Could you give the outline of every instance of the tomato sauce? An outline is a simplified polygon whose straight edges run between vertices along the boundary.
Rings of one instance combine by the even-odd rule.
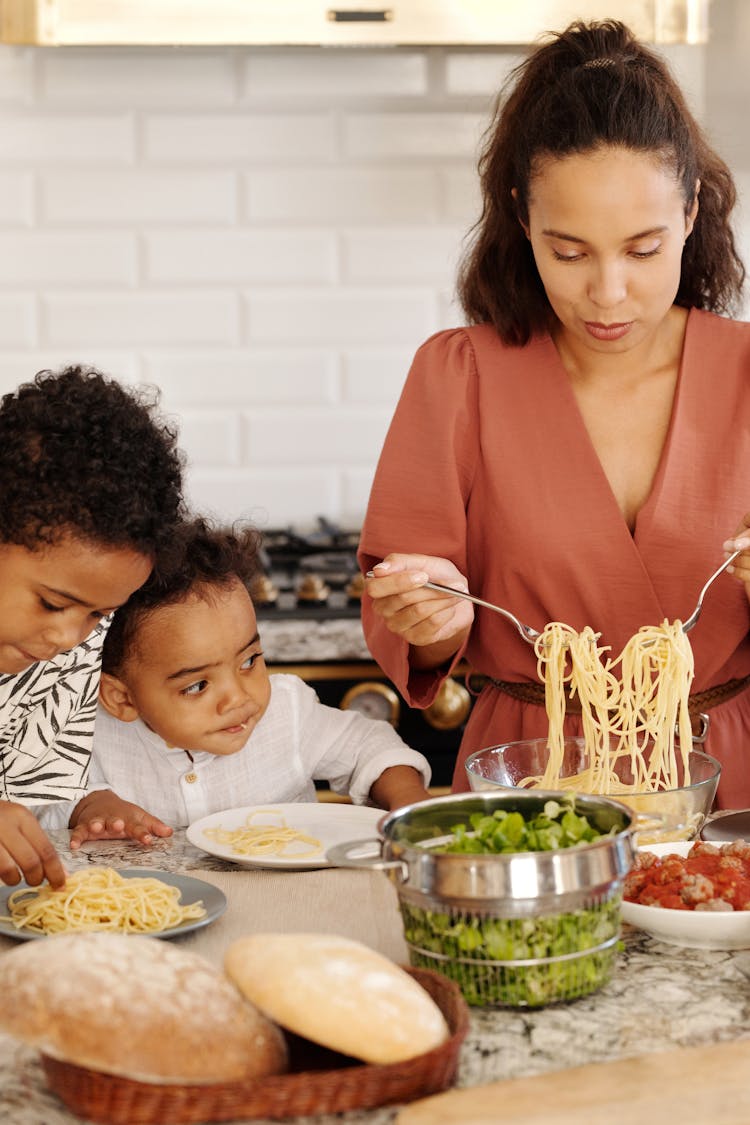
[[[684,857],[673,854],[659,857],[647,851],[637,853],[634,867],[625,880],[624,899],[642,905],[681,910],[740,911],[750,909],[750,843],[740,840],[719,847],[700,841],[693,845],[688,855]]]

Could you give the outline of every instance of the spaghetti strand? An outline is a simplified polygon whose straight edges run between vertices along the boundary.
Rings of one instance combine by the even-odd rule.
[[[281,813],[276,810],[270,809],[257,809],[248,815],[243,825],[235,829],[226,829],[219,827],[204,830],[205,835],[216,842],[231,849],[234,854],[242,856],[275,856],[289,858],[305,858],[320,854],[322,850],[322,844],[320,840],[287,825]],[[274,814],[280,819],[274,824],[254,824],[253,821],[257,816]],[[308,845],[305,849],[294,848],[294,845]]]
[[[692,649],[679,621],[641,628],[626,644],[621,654],[612,660],[607,647],[598,645],[600,635],[587,627],[579,633],[561,622],[549,622],[535,642],[538,672],[545,687],[545,705],[549,722],[547,765],[543,776],[524,778],[519,784],[603,794],[650,792],[679,788],[690,783],[689,754],[692,747],[692,731],[688,702],[694,667]],[[564,731],[566,687],[580,702],[584,739],[589,761],[587,769],[569,778],[562,775],[565,741]]]

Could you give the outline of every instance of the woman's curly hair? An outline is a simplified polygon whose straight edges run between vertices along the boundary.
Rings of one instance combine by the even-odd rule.
[[[206,518],[198,517],[180,524],[172,535],[170,546],[160,559],[159,564],[145,584],[133,593],[126,603],[117,610],[104,641],[102,666],[104,673],[117,674],[135,650],[137,632],[144,619],[155,609],[184,602],[193,593],[207,593],[214,589],[225,589],[238,580],[248,589],[261,570],[260,555],[261,534],[252,526],[237,524],[230,528],[213,526]]]
[[[182,493],[182,456],[176,448],[176,431],[155,413],[158,392],[127,388],[93,368],[72,365],[57,372],[41,371],[33,379],[0,399],[0,542],[21,545],[32,550],[68,534],[112,547],[127,547],[154,558],[171,538],[173,525],[184,516]]]
[[[548,331],[553,315],[521,222],[527,223],[531,183],[545,161],[613,146],[657,156],[674,176],[681,189],[687,214],[694,202],[696,182],[700,180],[699,209],[693,230],[685,245],[676,305],[729,313],[739,305],[745,273],[729,219],[738,195],[728,167],[711,147],[663,58],[638,41],[625,25],[616,20],[574,22],[563,32],[550,36],[511,75],[497,101],[479,162],[483,208],[459,270],[458,294],[469,323],[492,323],[505,344],[524,345],[535,334]]]

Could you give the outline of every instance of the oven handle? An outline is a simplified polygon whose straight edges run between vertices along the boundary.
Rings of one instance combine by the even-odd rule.
[[[382,858],[382,840],[378,838],[368,838],[359,840],[350,841],[334,846],[326,850],[326,858],[333,866],[388,871],[405,883],[409,873],[408,865],[400,860],[386,860]]]

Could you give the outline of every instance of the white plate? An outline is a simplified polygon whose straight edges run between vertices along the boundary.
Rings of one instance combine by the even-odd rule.
[[[664,942],[681,946],[722,950],[732,950],[750,948],[750,911],[727,912],[687,911],[641,905],[623,900],[621,914],[622,920],[635,926]],[[694,841],[646,846],[640,850],[660,856],[671,854],[687,856]]]
[[[207,914],[199,919],[190,920],[164,931],[148,935],[160,938],[171,938],[183,935],[208,925],[226,911],[227,900],[222,891],[206,881],[184,875],[145,868],[118,869],[118,874],[126,878],[145,877],[152,877],[180,890],[180,904],[184,906],[201,900]],[[44,938],[50,935],[17,929],[7,917],[0,917],[0,935],[24,941]],[[0,886],[0,915],[8,915],[7,900],[14,891],[26,888],[27,884],[23,882],[14,886]]]
[[[387,814],[385,810],[364,806],[324,802],[286,803],[258,806],[247,806],[212,814],[193,823],[186,830],[187,839],[194,845],[209,854],[243,866],[294,869],[322,868],[331,866],[325,855],[327,849],[337,844],[361,839],[378,837],[377,825]],[[292,847],[283,855],[244,856],[235,854],[229,845],[221,844],[204,835],[206,829],[222,828],[230,831],[243,826],[249,814],[259,814],[253,817],[253,825],[279,823],[279,817],[290,827],[318,839],[321,845],[320,853],[310,856],[295,856]],[[300,844],[300,851],[308,850],[310,846]]]

